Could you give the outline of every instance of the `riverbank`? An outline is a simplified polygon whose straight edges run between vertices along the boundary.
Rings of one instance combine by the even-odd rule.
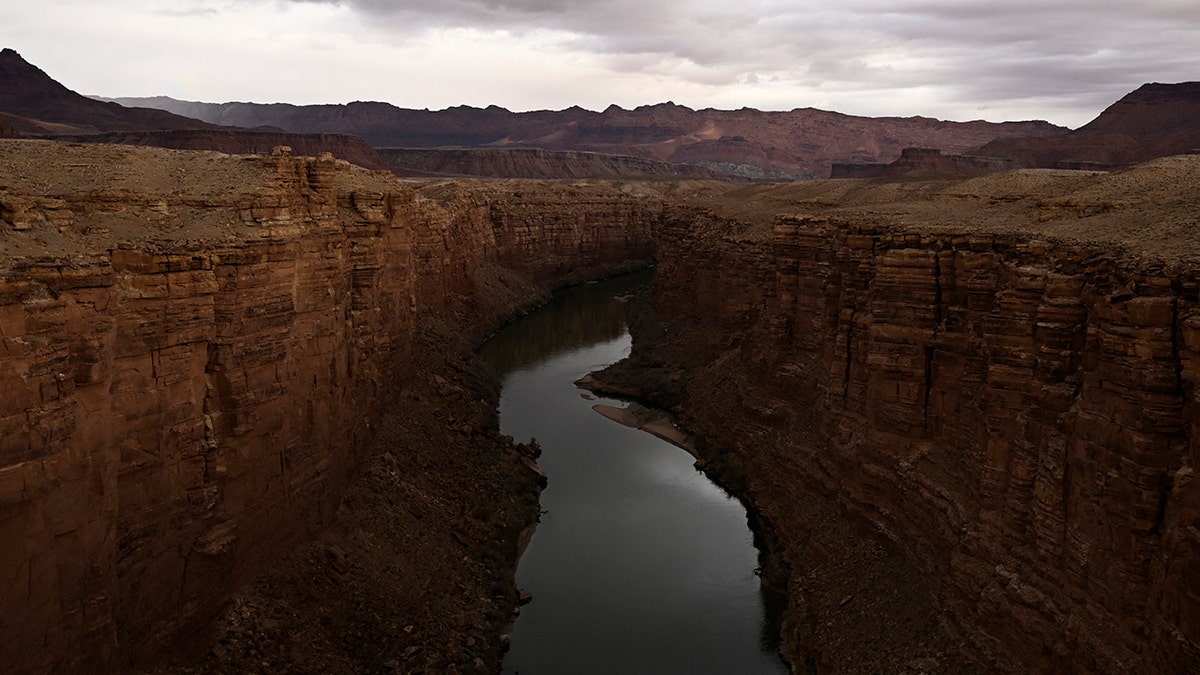
[[[635,343],[631,357],[589,375],[582,382],[594,393],[641,401],[668,414],[678,432],[687,436],[702,473],[744,503],[758,553],[760,582],[786,603],[781,631],[781,656],[794,673],[852,672],[961,673],[987,670],[967,655],[938,619],[933,588],[917,566],[883,539],[863,531],[829,500],[802,492],[803,479],[786,469],[785,454],[799,442],[816,442],[807,423],[779,430],[758,423],[748,427],[744,416],[736,426],[729,423],[730,414],[743,415],[743,384],[753,381],[768,382],[770,375],[752,364],[733,357],[722,360],[718,375],[706,376],[706,381],[728,383],[704,390],[715,398],[702,408],[682,403],[693,372],[670,362],[681,357],[650,303],[638,305],[629,320]],[[613,414],[619,419],[637,424],[637,415]]]
[[[151,672],[164,673],[242,672],[379,673],[495,673],[506,649],[506,635],[520,598],[513,577],[523,535],[536,522],[542,477],[532,468],[535,449],[498,435],[495,411],[497,391],[494,381],[470,354],[444,348],[452,337],[432,333],[421,347],[420,375],[384,394],[390,403],[380,418],[377,444],[338,511],[335,524],[314,541],[294,551],[232,600],[222,617]]]
[[[592,406],[593,410],[605,417],[628,427],[644,431],[672,444],[699,459],[693,439],[674,425],[667,413],[635,403],[630,403],[623,407],[599,404]],[[601,386],[593,379],[585,378],[576,383],[580,387],[588,388]]]
[[[756,570],[757,559],[743,506],[694,469],[695,458],[678,448],[687,442],[659,412],[581,393],[576,380],[583,374],[627,355],[630,341],[625,328],[626,298],[631,286],[647,280],[618,279],[575,289],[495,336],[479,353],[502,374],[501,431],[521,439],[535,437],[544,452],[538,462],[550,479],[541,499],[543,515],[517,573],[518,582],[533,598],[516,622],[504,672],[554,673],[685,672],[722,674],[732,672],[781,673],[787,670],[776,654],[778,616],[764,600]]]
[[[421,342],[406,361],[393,362],[375,444],[358,480],[339,508],[335,524],[312,543],[296,550],[235,597],[218,620],[149,672],[158,674],[222,672],[403,673],[495,673],[508,649],[508,637],[523,601],[515,582],[516,566],[536,527],[546,476],[535,462],[541,451],[536,441],[520,442],[500,433],[498,407],[500,391],[495,372],[479,358],[476,348],[504,327],[543,307],[560,287],[528,285],[520,296],[510,296],[495,306],[507,307],[500,316],[464,332],[455,321],[433,316],[417,331]],[[596,277],[604,279],[646,267],[644,263],[596,270]]]

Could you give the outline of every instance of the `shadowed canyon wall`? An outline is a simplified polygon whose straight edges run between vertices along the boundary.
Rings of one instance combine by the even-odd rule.
[[[791,599],[785,641],[794,661],[830,671],[979,669],[1036,672],[1185,672],[1200,667],[1200,490],[1194,474],[1199,449],[1195,392],[1200,373],[1200,313],[1196,263],[1138,254],[1140,244],[1088,243],[1055,236],[1055,205],[1011,190],[1006,198],[1026,204],[1003,215],[1031,226],[980,230],[962,196],[906,198],[941,209],[944,227],[901,224],[914,207],[871,207],[870,213],[803,215],[821,210],[810,194],[792,200],[790,216],[736,214],[730,206],[671,208],[660,231],[653,317],[635,330],[634,356],[644,393],[676,407],[688,429],[705,440],[704,457],[736,482],[775,531]],[[940,628],[966,646],[960,655],[911,639],[890,664],[888,637],[906,640],[907,626],[882,619],[896,596],[941,614]],[[1120,208],[1112,222],[1136,231],[1147,214]],[[857,537],[884,542],[868,554],[846,543]],[[852,523],[854,532],[835,541],[821,531]],[[1096,210],[1076,202],[1069,227]],[[821,588],[838,582],[839,565],[852,570],[842,590]],[[1150,171],[1100,181],[1149,181]],[[1183,230],[1173,244],[1180,252],[1192,244]],[[874,577],[877,560],[900,560]],[[935,190],[953,194],[959,184],[943,183]]]
[[[153,651],[210,618],[232,591],[329,522],[372,435],[386,363],[409,362],[421,316],[454,321],[464,335],[481,335],[552,285],[602,274],[652,259],[650,228],[661,208],[606,188],[433,185],[418,189],[326,157],[234,158],[215,154],[25,142],[3,146],[8,172],[0,192],[0,227],[6,262],[0,282],[0,551],[1,661],[10,672],[110,670]]]
[[[115,146],[0,140],[0,570],[0,661],[21,672],[118,670],[210,619],[233,591],[330,522],[375,434],[388,377],[416,377],[429,335],[461,334],[465,346],[553,286],[659,259],[652,311],[635,325],[634,386],[678,411],[708,463],[751,502],[773,555],[763,575],[786,586],[790,600],[784,638],[792,662],[829,670],[1176,672],[1200,668],[1200,487],[1197,481],[1195,385],[1200,373],[1196,158],[1171,158],[1106,177],[1077,172],[1014,172],[957,181],[836,181],[783,185],[405,182],[325,157],[248,157]]]

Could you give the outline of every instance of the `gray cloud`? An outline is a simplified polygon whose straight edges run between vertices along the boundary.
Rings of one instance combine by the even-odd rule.
[[[329,2],[348,7],[401,38],[413,31],[461,26],[522,34],[537,30],[566,31],[570,48],[608,56],[610,67],[635,72],[667,73],[709,86],[772,78],[817,87],[893,90],[937,86],[964,100],[991,102],[1020,98],[1060,98],[1068,105],[1101,103],[1148,80],[1177,81],[1200,77],[1200,16],[1193,1],[1042,0],[841,0],[836,2],[671,0],[649,3],[639,0],[420,0],[398,3],[381,0],[292,0],[303,2]]]
[[[694,107],[827,108],[863,115],[928,115],[952,119],[1005,119],[1039,117],[1066,124],[1082,124],[1117,98],[1147,81],[1172,82],[1200,79],[1200,17],[1195,0],[741,0],[181,0],[74,0],[68,3],[14,3],[0,28],[2,37],[70,85],[99,94],[169,94],[191,98],[331,102],[370,98],[415,107],[494,103],[519,110],[579,104],[601,110],[610,103],[637,105],[669,99]]]

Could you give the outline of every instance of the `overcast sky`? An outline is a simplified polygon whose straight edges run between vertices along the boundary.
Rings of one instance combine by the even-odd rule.
[[[670,100],[691,107],[787,109],[813,107],[869,116],[918,114],[953,120],[1045,119],[1075,128],[1142,83],[1200,80],[1200,0],[130,0],[0,0],[0,41],[77,92],[113,97],[163,95],[187,100],[322,103],[376,100],[414,108],[499,105],[513,110],[560,109],[575,105],[598,111],[613,103],[628,108]]]

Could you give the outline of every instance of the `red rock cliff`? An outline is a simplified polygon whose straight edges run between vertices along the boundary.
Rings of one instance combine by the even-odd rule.
[[[1200,376],[1200,312],[1194,253],[1195,159],[1168,160],[1110,176],[1020,173],[940,184],[842,182],[733,191],[669,213],[661,231],[655,319],[634,334],[643,377],[658,373],[658,396],[678,405],[686,426],[708,441],[705,457],[741,485],[776,535],[791,598],[785,641],[794,661],[837,672],[980,669],[1028,672],[1191,672],[1200,666],[1200,485],[1194,476],[1200,442],[1195,394]]]
[[[525,184],[412,187],[330,158],[244,157],[108,146],[5,141],[0,149],[0,423],[0,621],[0,658],[9,672],[116,670],[207,620],[234,589],[330,521],[371,436],[385,362],[406,360],[421,316],[437,315],[476,335],[533,298],[534,290],[649,260],[655,208],[611,189],[564,186],[548,190]]]

